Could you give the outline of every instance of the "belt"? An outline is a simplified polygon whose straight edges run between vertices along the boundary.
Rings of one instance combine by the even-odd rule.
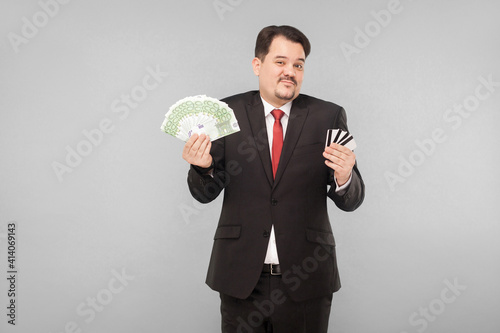
[[[281,268],[279,264],[265,264],[264,263],[262,272],[265,273],[269,273],[272,275],[281,275]]]

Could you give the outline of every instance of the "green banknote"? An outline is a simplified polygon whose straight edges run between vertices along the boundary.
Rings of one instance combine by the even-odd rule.
[[[195,133],[199,134],[203,133],[208,135],[212,141],[217,139],[234,133],[240,130],[237,120],[232,109],[225,103],[213,98],[201,95],[183,98],[172,105],[166,115],[161,127],[164,132],[182,140],[187,141],[191,135]]]

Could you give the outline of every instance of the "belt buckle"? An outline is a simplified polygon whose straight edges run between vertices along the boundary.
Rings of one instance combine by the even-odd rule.
[[[280,273],[274,273],[273,270],[273,264],[270,264],[270,274],[276,276],[276,275],[280,275]]]

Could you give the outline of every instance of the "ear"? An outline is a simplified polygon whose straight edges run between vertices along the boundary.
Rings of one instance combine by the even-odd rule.
[[[257,57],[255,57],[252,61],[252,65],[254,73],[257,76],[259,76],[260,72],[261,60]]]

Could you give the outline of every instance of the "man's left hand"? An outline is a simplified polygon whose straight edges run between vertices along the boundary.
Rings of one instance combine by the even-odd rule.
[[[349,180],[355,161],[356,157],[353,151],[341,145],[334,143],[333,142],[330,146],[325,148],[323,155],[325,158],[325,164],[329,167],[335,171],[335,177],[338,185],[341,186],[345,184]]]

